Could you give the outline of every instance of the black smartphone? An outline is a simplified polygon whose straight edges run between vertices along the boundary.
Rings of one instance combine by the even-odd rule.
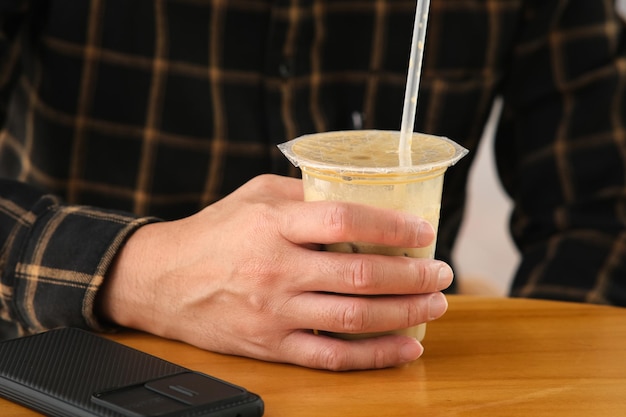
[[[157,417],[261,417],[264,412],[264,403],[259,396],[241,387],[205,374],[194,371],[83,330],[72,328],[64,328],[6,341],[0,343],[0,396],[49,416],[60,417]]]

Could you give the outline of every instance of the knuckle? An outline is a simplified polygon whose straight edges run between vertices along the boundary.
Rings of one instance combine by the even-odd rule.
[[[352,221],[352,214],[348,207],[344,204],[335,203],[330,206],[326,212],[323,221],[323,227],[327,228],[331,236],[341,240],[346,234]]]
[[[426,322],[425,311],[417,302],[409,302],[406,309],[406,324],[405,322],[406,328],[414,326],[418,324]]]
[[[394,220],[388,228],[385,228],[385,231],[389,239],[394,241],[394,242],[407,240],[407,238],[410,238],[411,232],[416,228],[412,227],[409,227],[407,220],[403,215],[396,213]]]
[[[253,184],[254,186],[264,190],[271,188],[275,179],[273,175],[269,174],[261,174],[249,180],[249,184]]]
[[[347,369],[349,356],[347,349],[338,344],[330,344],[320,351],[316,363],[319,363],[321,368],[333,371],[339,371]]]
[[[242,224],[241,227],[246,228],[252,233],[261,233],[265,231],[272,230],[273,226],[272,226],[275,222],[277,210],[276,204],[268,200],[261,200],[263,199],[249,202],[249,206],[248,214],[250,222],[249,221],[250,226]]]
[[[383,368],[387,366],[387,356],[384,350],[380,348],[376,348],[373,353],[372,358],[372,368],[377,369]]]
[[[354,292],[357,293],[367,292],[373,283],[377,267],[375,263],[367,259],[359,258],[350,263],[348,269],[348,276],[349,282]]]
[[[355,298],[350,300],[347,307],[346,306],[340,316],[341,326],[346,332],[353,333],[359,333],[365,331],[369,322],[368,311],[363,304],[362,300]]]
[[[316,355],[313,359],[313,362],[318,368],[333,371],[340,371],[364,367],[374,369],[380,369],[390,366],[391,360],[388,354],[383,348],[375,348],[368,357],[359,364],[360,361],[356,361],[353,353],[350,349],[348,345],[342,344],[333,344],[326,345],[318,351]]]
[[[430,261],[418,259],[413,262],[415,270],[415,274],[414,274],[416,281],[415,289],[420,293],[424,293],[431,292],[435,290],[437,285],[437,281],[433,273],[433,269]]]

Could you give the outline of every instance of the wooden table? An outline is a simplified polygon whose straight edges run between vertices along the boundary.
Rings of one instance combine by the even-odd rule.
[[[180,343],[161,339],[150,335],[129,332],[113,336],[115,340],[187,367],[217,376],[243,386],[261,395],[266,403],[266,417],[399,416],[533,416],[594,416],[626,416],[626,309],[550,301],[450,296],[450,309],[444,317],[429,325],[424,343],[426,350],[422,358],[405,367],[382,370],[334,373],[211,353]],[[0,399],[0,416],[34,416],[33,412]]]

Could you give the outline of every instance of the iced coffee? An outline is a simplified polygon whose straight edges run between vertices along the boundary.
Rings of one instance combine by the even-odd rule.
[[[448,168],[464,156],[468,151],[448,138],[415,133],[411,142],[410,164],[400,162],[399,147],[400,133],[396,131],[357,130],[328,132],[303,136],[278,146],[281,150],[302,172],[305,200],[309,201],[328,200],[355,202],[407,212],[425,218],[437,231],[444,175]],[[351,253],[366,253],[419,258],[434,258],[435,242],[424,248],[407,248],[391,247],[361,242],[343,242],[326,246],[326,250]],[[421,341],[425,333],[425,323],[418,326],[391,333],[409,335]],[[343,338],[373,337],[382,333],[363,334],[334,334]]]

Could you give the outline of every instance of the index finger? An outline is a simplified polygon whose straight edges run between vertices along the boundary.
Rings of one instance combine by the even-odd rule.
[[[326,244],[344,242],[363,242],[402,247],[422,247],[431,243],[435,236],[435,232],[433,226],[425,220],[416,216],[403,212],[353,203],[332,201],[316,201],[312,202],[295,202],[287,207],[279,222],[280,232],[286,239],[298,244],[311,243]]]

